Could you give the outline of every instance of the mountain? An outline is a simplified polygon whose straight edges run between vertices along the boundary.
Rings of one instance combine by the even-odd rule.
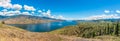
[[[94,22],[101,21],[108,21],[113,22],[120,21],[119,17],[118,19],[104,19],[94,20],[90,20]]]
[[[60,19],[56,19],[45,17],[41,17],[28,15],[16,15],[14,16],[1,16],[1,21],[2,21],[7,24],[29,24],[42,23],[52,22],[57,21],[62,21]]]
[[[104,19],[92,20],[76,20],[74,21],[83,22],[94,22],[105,21],[115,22],[119,20],[120,22],[120,18],[116,19]]]
[[[1,16],[0,14],[0,20],[6,18],[10,16]]]

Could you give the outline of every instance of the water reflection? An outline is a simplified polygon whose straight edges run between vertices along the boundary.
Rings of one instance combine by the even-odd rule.
[[[74,21],[68,22],[69,21],[64,21],[62,22],[56,22],[46,23],[34,24],[10,24],[10,25],[18,27],[29,31],[36,32],[46,32],[54,30],[61,28],[65,26],[72,25],[76,25],[78,23]]]

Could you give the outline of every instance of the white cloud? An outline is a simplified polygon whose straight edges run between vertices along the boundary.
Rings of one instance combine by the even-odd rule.
[[[14,16],[16,14],[7,14],[4,16]]]
[[[107,13],[110,13],[110,10],[106,10],[103,12]]]
[[[6,15],[8,10],[7,9],[3,9],[0,15]]]
[[[16,10],[21,10],[22,8],[22,6],[18,4],[14,4],[12,8]]]
[[[23,15],[32,15],[28,12],[22,12]]]
[[[31,12],[33,14],[36,12]]]
[[[51,17],[51,11],[49,10],[46,12],[41,12],[42,15],[46,17]]]
[[[2,16],[6,15],[2,12],[0,12],[0,15],[4,15]]]
[[[12,1],[10,0],[0,0],[0,2],[8,2],[8,3]]]
[[[57,16],[55,15],[51,15],[51,10],[46,11],[46,12],[39,10],[38,13],[39,11],[42,15],[42,16],[51,18],[60,19],[66,19],[61,15]]]
[[[14,4],[14,6],[11,2],[11,0],[0,0],[0,7],[1,7],[8,9],[12,9],[19,10],[23,7],[22,6],[18,4]]]
[[[4,8],[4,9],[0,11],[0,15],[7,16],[11,16],[20,14],[29,15],[34,15],[36,12],[36,9],[32,6],[25,5],[23,6],[19,4],[13,4],[12,5],[11,0],[0,0],[0,7]],[[35,16],[42,16],[52,18],[60,19],[64,19],[65,18],[61,15],[57,16],[55,15],[51,15],[51,10],[45,11],[45,9],[41,10],[38,10],[37,12],[41,14]],[[23,12],[19,11],[23,8],[25,8],[23,9],[29,11],[27,12]],[[10,11],[11,10],[13,11]],[[34,11],[35,11],[35,12],[34,13]]]
[[[7,14],[21,14],[21,12],[19,11],[8,11]]]
[[[55,16],[51,16],[51,18],[55,18]]]
[[[120,10],[116,10],[116,13],[120,13]]]
[[[39,10],[37,11],[40,13],[43,11]]]
[[[19,11],[12,11],[2,10],[0,13],[0,15],[7,16],[11,16],[21,14],[21,12]]]
[[[35,11],[36,9],[32,6],[24,5],[24,9],[30,11]]]
[[[19,14],[30,15],[30,13],[28,12],[21,12],[20,10],[22,9],[22,5],[18,4],[13,4],[12,5],[11,0],[0,0],[0,7],[4,8],[4,9],[0,11],[0,15],[7,16],[18,15]],[[36,9],[34,7],[30,6],[24,5],[25,8],[23,9],[30,11],[35,11]],[[12,9],[14,11],[10,11]],[[35,12],[30,12],[33,13]],[[9,8],[10,10],[8,10]]]
[[[0,2],[0,7],[7,8],[8,9],[12,8],[12,4],[10,3],[6,3]]]
[[[56,18],[59,19],[66,19],[61,15],[60,15]]]
[[[10,9],[12,6],[11,2],[10,4],[11,0],[0,0],[0,7],[1,7],[5,8]]]
[[[87,18],[83,18],[82,20],[92,20],[105,19],[112,19],[115,18],[113,19],[120,18],[120,16],[119,16],[116,14],[107,15],[103,14],[104,15],[99,15],[91,16]]]
[[[50,17],[51,15],[51,11],[49,9],[46,13],[46,16]]]

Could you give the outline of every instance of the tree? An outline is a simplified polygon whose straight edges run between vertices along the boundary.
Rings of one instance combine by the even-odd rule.
[[[0,23],[5,24],[5,22],[3,21]]]
[[[118,36],[119,34],[119,21],[116,21],[118,22],[114,25],[114,29],[113,34],[114,35]]]
[[[119,33],[119,21],[117,21],[116,28],[116,34],[118,37]]]
[[[110,34],[110,29],[109,24],[108,22],[106,29],[106,34]]]

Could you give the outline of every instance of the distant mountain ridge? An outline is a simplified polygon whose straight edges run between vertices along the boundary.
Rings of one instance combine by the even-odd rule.
[[[112,18],[113,19],[104,19],[92,20],[76,20],[74,21],[86,22],[93,22],[104,21],[108,21],[113,22],[120,21],[120,18],[116,19]]]
[[[16,15],[14,16],[0,16],[0,20],[6,23],[7,24],[27,24],[40,23],[44,23],[57,21],[63,21],[59,19],[57,19],[46,17],[33,16],[29,15]]]
[[[0,19],[8,18],[8,16],[4,16],[0,15]]]

